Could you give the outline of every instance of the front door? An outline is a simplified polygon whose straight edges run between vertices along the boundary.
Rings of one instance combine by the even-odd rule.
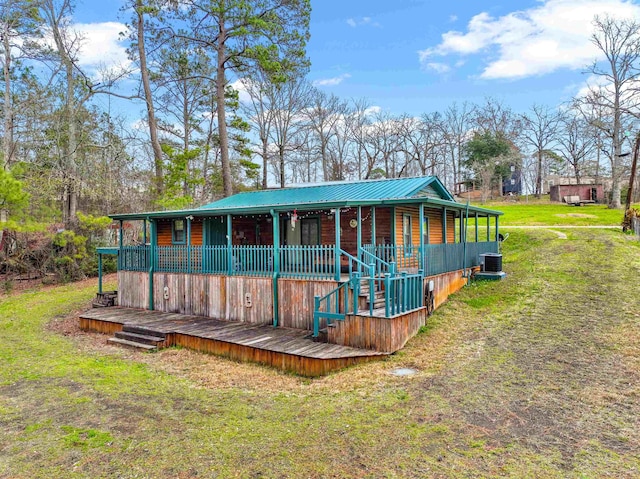
[[[223,272],[227,270],[228,256],[225,249],[219,247],[227,245],[227,221],[226,217],[205,218],[203,225],[203,245],[204,245],[202,258],[203,272]],[[207,248],[207,246],[212,246],[215,248]]]
[[[308,246],[320,244],[320,238],[319,217],[300,218],[294,225],[290,220],[284,221],[286,244],[289,246]],[[292,248],[287,251],[286,257],[284,259],[286,267],[294,268],[297,272],[301,268],[304,258],[310,258],[311,256],[303,254],[302,248]]]

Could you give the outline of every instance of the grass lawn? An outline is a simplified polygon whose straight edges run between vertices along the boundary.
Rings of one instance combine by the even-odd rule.
[[[611,225],[620,226],[624,215],[622,210],[609,209],[606,205],[591,205],[579,207],[563,204],[537,200],[537,201],[511,203],[505,202],[490,202],[480,206],[501,211],[505,214],[500,219],[500,225],[534,225],[547,226],[564,225],[593,226]]]
[[[107,346],[103,335],[79,333],[65,317],[86,306],[96,289],[94,284],[72,285],[22,293],[0,299],[0,478],[172,477],[273,478],[535,477],[540,478],[631,478],[640,476],[640,319],[637,284],[640,276],[640,243],[616,230],[571,230],[566,241],[544,230],[515,230],[504,245],[506,281],[476,283],[450,298],[431,318],[428,326],[401,351],[387,360],[358,366],[312,381],[256,365],[243,364],[181,349],[171,349],[152,354],[133,352]],[[418,369],[415,376],[395,377],[388,373],[398,366]]]

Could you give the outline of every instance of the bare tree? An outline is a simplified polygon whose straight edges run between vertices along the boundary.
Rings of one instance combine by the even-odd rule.
[[[446,154],[450,161],[450,165],[452,170],[452,182],[455,193],[462,178],[462,167],[464,159],[464,145],[471,135],[472,121],[474,114],[474,106],[466,102],[459,106],[455,102],[448,107],[444,114],[444,119],[437,124],[442,130],[444,142],[446,146]]]
[[[259,70],[251,78],[247,77],[242,80],[243,87],[249,96],[249,102],[242,105],[242,108],[254,132],[258,136],[259,144],[257,150],[253,151],[262,159],[262,176],[261,185],[264,190],[268,187],[268,180],[269,140],[270,137],[274,111],[269,102],[270,97],[267,93],[269,86],[269,81],[266,75]]]
[[[557,111],[541,105],[534,104],[529,113],[522,115],[522,140],[533,150],[537,160],[536,167],[535,196],[540,199],[542,192],[543,168],[543,159],[546,153],[554,143],[557,138],[557,129],[559,121],[559,115]]]
[[[567,163],[572,169],[577,184],[581,183],[584,168],[586,167],[586,163],[592,156],[596,150],[597,146],[597,140],[592,127],[589,124],[584,117],[574,110],[567,110],[560,118],[558,126],[559,130],[557,135],[558,153]]]
[[[595,31],[591,40],[604,56],[604,62],[595,61],[588,71],[600,79],[597,86],[592,87],[584,101],[595,107],[602,107],[610,117],[609,121],[594,123],[596,127],[602,130],[611,141],[612,153],[610,158],[612,186],[610,208],[621,208],[621,182],[624,169],[623,166],[622,147],[624,140],[624,128],[625,118],[638,112],[637,82],[640,74],[638,62],[640,58],[640,24],[634,20],[619,20],[607,16],[594,18]]]
[[[337,127],[339,122],[343,120],[347,108],[347,104],[334,95],[329,95],[316,89],[311,92],[311,99],[309,107],[305,111],[308,126],[313,131],[316,142],[317,149],[322,165],[323,177],[325,181],[343,179],[341,168],[336,168],[331,165],[329,151],[331,141],[337,134]]]
[[[301,147],[300,143],[294,141],[299,130],[306,126],[304,122],[304,111],[308,108],[312,87],[304,78],[297,78],[281,84],[269,84],[266,91],[272,111],[272,124],[270,130],[270,140],[276,151],[274,159],[276,168],[280,182],[280,187],[284,188],[286,183],[287,153]]]

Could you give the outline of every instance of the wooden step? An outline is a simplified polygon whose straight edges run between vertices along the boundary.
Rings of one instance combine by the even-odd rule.
[[[120,339],[124,339],[129,341],[156,346],[165,340],[165,337],[136,333],[125,331],[120,331],[115,333],[115,337]]]
[[[123,324],[122,332],[138,334],[142,335],[153,336],[164,339],[166,338],[166,334],[158,331],[153,330],[153,329],[140,326],[137,326],[129,324]]]
[[[131,348],[136,349],[147,351],[156,351],[157,347],[152,345],[144,344],[115,337],[107,339],[107,342],[118,345]]]

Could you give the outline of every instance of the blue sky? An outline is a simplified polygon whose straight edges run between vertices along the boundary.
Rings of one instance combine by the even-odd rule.
[[[311,40],[307,48],[312,64],[309,78],[320,88],[344,98],[367,98],[370,103],[394,114],[407,113],[414,115],[444,109],[454,101],[480,102],[488,96],[497,98],[517,111],[524,111],[534,103],[557,105],[575,95],[589,79],[584,68],[599,54],[588,41],[593,15],[606,13],[614,16],[640,19],[640,5],[630,0],[506,0],[500,2],[483,0],[438,2],[429,0],[312,0]],[[81,25],[87,40],[85,65],[90,68],[94,63],[110,57],[123,57],[123,45],[118,45],[116,37],[128,15],[119,12],[121,0],[85,1],[78,4],[75,21]]]

